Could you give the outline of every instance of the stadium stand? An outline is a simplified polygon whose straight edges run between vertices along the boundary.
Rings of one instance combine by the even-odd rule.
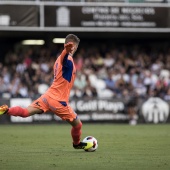
[[[21,19],[16,20],[11,12],[8,13],[8,4],[5,11],[1,18],[1,24],[0,28],[1,38],[0,45],[2,50],[0,52],[0,99],[9,101],[14,98],[24,98],[35,99],[45,92],[51,84],[53,80],[53,65],[56,58],[60,53],[63,48],[63,44],[53,44],[52,41],[55,38],[62,38],[67,34],[72,32],[79,36],[81,40],[80,47],[75,56],[75,61],[77,72],[77,76],[72,90],[70,95],[74,102],[83,100],[83,102],[95,100],[107,101],[109,107],[109,101],[113,104],[113,100],[122,101],[122,106],[126,109],[117,111],[114,113],[128,113],[129,117],[121,120],[132,120],[139,112],[141,104],[140,101],[146,101],[150,98],[155,97],[159,97],[169,103],[170,101],[170,45],[168,42],[170,36],[169,21],[166,17],[169,12],[168,5],[162,3],[169,3],[170,1],[166,0],[108,0],[104,1],[98,0],[51,0],[50,2],[45,0],[30,0],[26,1],[18,0],[14,1],[6,0],[0,0],[1,4],[8,2],[16,6],[29,1],[26,6],[30,3],[33,8],[35,4],[41,8],[34,8],[38,11],[31,18],[38,18],[32,23],[27,23],[32,19],[26,19],[20,24]],[[97,6],[101,6],[105,3],[111,4],[112,10],[116,13],[114,17],[109,20],[111,15],[108,11],[107,15],[100,15],[99,22],[93,22],[94,17],[99,17],[99,15],[92,16],[88,19],[93,23],[97,23],[96,27],[85,27],[88,25],[81,25],[81,21],[73,25],[72,18],[65,18],[69,21],[63,31],[62,24],[57,24],[55,16],[63,16],[56,13],[57,6],[55,2],[62,2],[58,5],[65,6],[67,2],[95,2]],[[38,46],[24,46],[17,43],[27,39],[43,39],[46,45]],[[126,9],[124,13],[119,13],[124,6],[130,6],[130,14]],[[133,5],[137,7],[136,10],[140,13],[136,15],[131,11]],[[102,17],[108,17],[108,22],[105,24],[113,24],[117,23],[120,25],[104,25],[105,21]],[[67,9],[75,15],[73,6]],[[80,5],[77,9],[82,10],[83,3],[76,3]],[[162,113],[158,108],[163,106],[157,104],[157,111]],[[49,11],[51,11],[52,16],[48,17]],[[117,103],[114,103],[115,108],[117,108]],[[10,22],[5,22],[4,18]],[[115,19],[116,23],[111,21]]]
[[[75,54],[75,60],[77,71],[77,77],[75,81],[74,87],[71,93],[71,97],[79,98],[83,96],[93,97],[96,96],[100,98],[127,97],[127,96],[134,97],[148,97],[155,96],[160,97],[166,100],[170,99],[169,93],[170,89],[170,46],[158,47],[157,45],[151,46],[137,45],[139,44],[129,45],[118,45],[106,43],[91,45],[83,44],[79,51]],[[7,97],[7,93],[9,97],[32,97],[40,95],[48,88],[53,80],[52,74],[53,68],[53,62],[63,47],[59,45],[54,45],[51,47],[31,48],[24,50],[21,48],[16,51],[9,51],[5,57],[4,62],[0,64],[0,93],[1,97]]]

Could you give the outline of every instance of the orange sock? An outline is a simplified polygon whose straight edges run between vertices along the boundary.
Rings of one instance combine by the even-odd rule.
[[[74,144],[77,145],[80,143],[81,134],[83,133],[81,131],[82,125],[81,121],[77,126],[72,127],[71,132],[71,134],[73,141]]]
[[[10,109],[8,111],[7,114],[14,116],[26,117],[30,116],[27,109],[17,106],[15,107],[8,108]]]

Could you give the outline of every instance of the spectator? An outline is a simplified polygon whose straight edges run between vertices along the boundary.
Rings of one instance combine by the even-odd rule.
[[[169,87],[166,94],[165,93],[164,100],[169,101],[170,101],[170,87]]]
[[[83,73],[82,75],[82,72],[78,71],[80,72],[77,72],[77,74],[76,78],[74,82],[74,95],[77,97],[82,97],[85,92],[86,86],[87,86],[86,77]]]

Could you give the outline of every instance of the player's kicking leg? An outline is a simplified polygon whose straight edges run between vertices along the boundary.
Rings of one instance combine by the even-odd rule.
[[[28,117],[35,114],[42,113],[43,113],[43,110],[30,106],[26,107],[28,108],[23,108],[19,106],[17,106],[9,108],[8,107],[7,105],[3,105],[1,106],[0,107],[0,115],[7,114],[13,116]]]
[[[82,121],[81,123],[80,119],[74,119],[72,122],[68,121],[66,121],[72,125],[71,134],[73,141],[73,147],[76,149],[88,149],[92,147],[93,145],[93,143],[89,142],[85,143],[87,142],[80,142],[81,132],[82,134],[81,130],[82,126]]]

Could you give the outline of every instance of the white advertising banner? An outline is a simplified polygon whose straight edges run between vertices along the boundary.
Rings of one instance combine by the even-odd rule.
[[[31,104],[32,100],[29,98],[14,98],[10,100],[10,107],[19,106],[23,107],[24,108],[25,108]],[[24,118],[16,116],[12,116],[10,117],[11,121],[11,122],[15,123],[19,123],[20,121],[20,123],[25,122],[31,122],[33,121],[33,117],[29,116],[31,117]]]

